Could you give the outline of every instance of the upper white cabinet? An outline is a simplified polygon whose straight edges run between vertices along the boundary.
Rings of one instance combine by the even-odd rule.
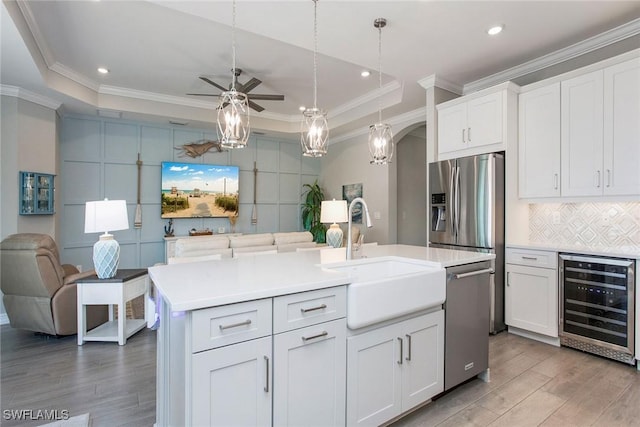
[[[509,128],[515,129],[515,123],[510,123],[509,109],[515,113],[516,104],[515,85],[510,82],[496,87],[449,101],[438,105],[438,159],[441,160],[503,150],[505,149]]]
[[[640,195],[640,58],[635,59],[604,69],[604,152],[603,156],[604,164],[603,170],[604,176],[604,194],[611,195]]]
[[[588,67],[583,74],[579,70],[571,72],[570,76],[554,78],[554,82],[542,87],[538,82],[532,91],[525,87],[519,97],[518,128],[519,138],[518,144],[519,198],[576,198],[600,196],[640,196],[640,98],[640,58],[633,52],[626,55],[627,60],[615,59]]]
[[[602,172],[603,156],[603,74],[601,70],[561,82],[561,154],[563,175],[562,182],[562,196],[593,196],[602,194],[603,180]]]
[[[520,95],[519,100],[518,130],[519,134],[519,194],[521,198],[548,197],[555,197],[560,196],[560,83],[555,83]]]

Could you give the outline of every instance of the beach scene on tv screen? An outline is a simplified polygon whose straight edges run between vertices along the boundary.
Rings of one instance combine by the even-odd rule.
[[[168,162],[162,162],[161,183],[162,200],[161,217],[166,218],[221,217],[237,216],[238,208],[239,168],[235,166],[214,165]]]

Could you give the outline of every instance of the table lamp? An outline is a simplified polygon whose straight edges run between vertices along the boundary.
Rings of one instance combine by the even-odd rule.
[[[326,234],[326,244],[335,248],[341,248],[343,241],[343,232],[337,223],[345,223],[348,221],[347,206],[346,200],[336,200],[334,199],[330,201],[328,200],[322,201],[321,206],[321,214],[320,223],[332,223]]]
[[[105,232],[100,237],[99,241],[94,244],[93,251],[93,261],[97,276],[101,279],[106,279],[114,277],[118,268],[120,248],[118,243],[109,231],[125,230],[129,228],[127,209],[125,200],[111,200],[105,199],[102,201],[94,201],[86,202],[85,217],[85,233]]]

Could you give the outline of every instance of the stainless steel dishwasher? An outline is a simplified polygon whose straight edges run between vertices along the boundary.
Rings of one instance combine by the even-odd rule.
[[[494,273],[493,262],[488,261],[446,268],[447,277],[445,311],[445,358],[444,391],[448,390],[479,374],[484,381],[488,381],[488,363],[491,295],[490,290],[490,278]]]

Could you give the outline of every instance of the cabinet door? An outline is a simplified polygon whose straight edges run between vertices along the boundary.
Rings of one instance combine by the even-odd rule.
[[[505,317],[507,325],[558,338],[558,295],[557,270],[506,264],[507,279],[505,293]]]
[[[502,101],[503,91],[502,91],[468,101],[467,106],[467,126],[465,138],[468,146],[477,146],[501,143],[503,141],[502,134]]]
[[[346,373],[346,319],[340,319],[325,323],[279,334],[274,337],[274,367],[276,388],[274,392],[274,426],[339,426],[345,424]]]
[[[465,149],[467,148],[466,131],[467,133],[466,118],[466,103],[460,104],[438,110],[438,153],[447,153]]]
[[[402,377],[402,412],[406,411],[426,401],[444,390],[444,310],[439,311],[402,322],[404,347],[402,364],[403,368]]]
[[[560,82],[519,95],[519,139],[518,144],[519,198],[560,197]]]
[[[603,70],[594,72],[561,82],[561,152],[562,172],[561,191],[563,196],[589,196],[602,194],[603,178]]]
[[[378,426],[401,413],[401,374],[402,331],[397,323],[356,336],[347,338],[347,425],[353,426],[357,425]]]
[[[632,60],[604,69],[604,195],[640,195],[640,58]]]
[[[265,337],[258,339],[198,353],[192,355],[192,372],[191,425],[202,426],[267,426],[271,424],[272,368],[271,355],[272,337]]]

